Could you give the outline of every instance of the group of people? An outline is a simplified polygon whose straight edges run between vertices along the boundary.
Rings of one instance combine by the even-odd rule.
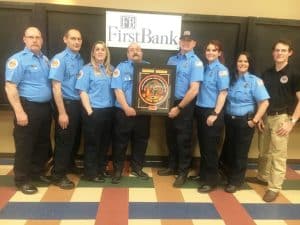
[[[143,60],[143,53],[139,43],[131,43],[127,50],[127,60],[122,62],[115,68],[110,64],[110,52],[105,42],[98,41],[93,44],[89,63],[85,65],[79,53],[82,43],[82,37],[79,30],[71,29],[66,32],[63,38],[67,48],[54,56],[50,63],[41,50],[43,41],[41,33],[37,27],[28,27],[24,33],[25,48],[8,59],[6,66],[6,83],[5,87],[8,99],[15,113],[14,126],[14,138],[16,150],[14,166],[15,182],[17,188],[26,194],[37,193],[37,187],[30,181],[37,180],[54,184],[63,189],[72,189],[76,185],[66,176],[74,162],[74,158],[80,137],[82,126],[84,141],[84,172],[83,179],[93,182],[104,182],[106,178],[111,177],[111,183],[116,184],[121,182],[128,144],[131,143],[131,174],[142,179],[149,179],[148,174],[143,171],[144,159],[150,133],[150,115],[138,115],[132,105],[134,63],[150,63]],[[258,176],[250,177],[246,181],[269,186],[263,198],[267,202],[276,200],[284,179],[286,166],[288,136],[300,116],[300,77],[289,67],[288,60],[293,52],[291,42],[282,39],[273,44],[274,66],[263,74],[261,79],[254,75],[252,60],[248,52],[241,52],[237,58],[235,68],[231,73],[224,64],[222,44],[217,40],[211,40],[205,47],[205,64],[201,61],[194,51],[197,41],[190,31],[184,31],[179,41],[180,51],[169,59],[167,64],[176,66],[175,91],[175,100],[166,119],[166,136],[169,153],[168,167],[157,171],[159,176],[177,175],[173,187],[182,187],[187,180],[192,157],[192,141],[193,121],[196,117],[201,158],[199,172],[193,179],[200,181],[199,192],[210,192],[218,186],[222,177],[228,181],[224,191],[231,193],[237,191],[244,182],[249,148],[256,126],[260,131]],[[51,151],[50,133],[53,114],[55,122],[55,143],[53,159],[54,165],[51,171],[51,178],[44,176],[44,167]],[[113,174],[107,172],[107,154],[110,144],[112,148]],[[225,126],[225,139],[220,157],[217,149]]]

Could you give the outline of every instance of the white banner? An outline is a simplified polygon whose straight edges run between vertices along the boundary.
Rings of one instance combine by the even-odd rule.
[[[127,48],[130,43],[135,42],[140,44],[142,48],[147,49],[174,50],[178,50],[179,48],[178,44],[180,36],[181,28],[181,16],[156,14],[134,13],[127,12],[107,11],[106,14],[106,42],[109,47],[120,47]]]

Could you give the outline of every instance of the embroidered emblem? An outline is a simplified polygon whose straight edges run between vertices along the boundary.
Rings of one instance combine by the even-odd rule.
[[[10,59],[7,64],[7,67],[10,69],[15,69],[18,65],[18,61],[15,59]]]

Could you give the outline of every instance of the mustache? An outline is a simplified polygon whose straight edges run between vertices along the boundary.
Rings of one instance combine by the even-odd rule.
[[[135,54],[134,52],[133,57],[138,56],[140,55],[136,53]]]

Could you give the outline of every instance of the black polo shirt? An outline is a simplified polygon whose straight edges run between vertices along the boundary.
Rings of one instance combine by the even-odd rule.
[[[270,104],[267,111],[270,112],[278,111],[282,111],[286,110],[291,115],[294,111],[295,107],[297,103],[296,92],[300,90],[300,75],[293,70],[288,64],[281,70],[276,72],[275,66],[267,70],[262,74],[262,78],[264,82],[266,88],[270,96],[269,100]]]

